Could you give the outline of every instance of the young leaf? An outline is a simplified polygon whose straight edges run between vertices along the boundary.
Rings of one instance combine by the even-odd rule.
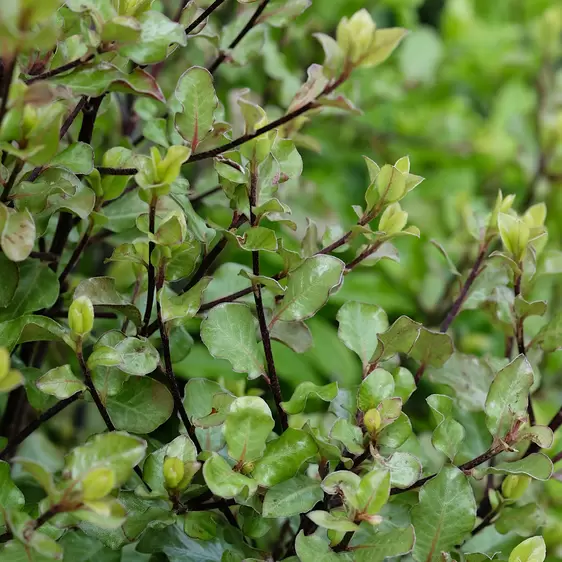
[[[148,377],[133,376],[124,382],[119,393],[108,397],[106,403],[107,410],[117,429],[140,434],[149,434],[165,422],[172,414],[174,407],[172,396],[167,388],[161,383]]]
[[[319,482],[316,480],[304,475],[298,475],[292,478],[274,486],[268,489],[264,497],[263,510],[263,516],[272,518],[285,517],[289,517],[310,511],[323,497],[323,493]]]
[[[228,303],[214,307],[209,313],[201,325],[201,339],[214,357],[228,360],[235,372],[247,372],[250,379],[256,378],[265,373],[263,362],[257,343],[254,318],[248,307],[242,304],[232,304]]]
[[[362,477],[361,482],[357,490],[355,500],[360,512],[369,515],[373,515],[379,512],[388,500],[390,492],[390,473],[387,469],[375,468]]]
[[[546,555],[546,548],[544,540],[541,536],[536,536],[525,540],[512,550],[509,556],[508,562],[544,562]]]
[[[485,409],[486,415],[486,424],[492,435],[502,438],[509,432],[515,420],[526,415],[527,409],[529,392],[534,380],[532,367],[525,356],[521,354],[497,373],[491,385],[486,401]]]
[[[357,405],[360,410],[364,412],[377,407],[383,400],[394,396],[395,386],[394,377],[387,371],[378,367],[368,375],[360,384],[357,396]]]
[[[261,457],[265,449],[265,444],[275,424],[269,408],[264,400],[258,397],[247,396],[238,398],[232,402],[225,421],[223,430],[228,448],[228,453],[231,458],[245,463],[253,461]]]
[[[37,387],[43,392],[56,397],[62,400],[86,389],[86,387],[74,374],[71,369],[70,365],[64,365],[50,370],[36,382]]]
[[[551,460],[545,455],[541,453],[534,453],[517,461],[507,462],[501,462],[494,466],[491,466],[486,469],[486,472],[497,474],[520,474],[527,475],[537,480],[544,481],[549,479],[553,471],[553,466]]]
[[[453,418],[453,412],[454,400],[448,396],[433,394],[425,399],[432,410],[437,424],[432,436],[432,443],[434,447],[446,455],[449,459],[452,462],[465,436],[465,432],[463,426]]]
[[[336,397],[338,390],[338,386],[336,382],[321,386],[316,385],[310,382],[303,382],[296,388],[290,400],[281,403],[282,407],[290,415],[301,413],[305,408],[308,399],[311,395],[324,401],[329,402]]]
[[[3,507],[0,510],[0,525],[4,525],[4,510],[22,508],[25,502],[24,495],[15,484],[11,478],[10,469],[10,465],[6,462],[0,460],[0,505]]]
[[[368,364],[376,349],[378,343],[377,334],[384,332],[388,329],[388,319],[386,314],[383,309],[375,305],[366,304],[352,301],[347,303],[341,307],[337,315],[337,319],[339,323],[338,335],[348,348],[354,351],[360,358],[364,367]]]
[[[179,77],[175,92],[175,96],[182,106],[183,112],[175,114],[175,127],[181,135],[191,146],[192,152],[196,151],[197,147],[211,129],[214,121],[214,113],[218,103],[214,88],[211,74],[204,68],[195,66],[187,70]]]
[[[116,485],[124,483],[129,477],[134,467],[144,458],[146,449],[146,441],[124,432],[112,432],[93,436],[84,444],[74,449],[66,458],[66,467],[73,479],[78,479],[94,468],[101,467],[111,468],[115,473]]]
[[[305,260],[303,264],[289,274],[286,292],[282,300],[275,310],[270,326],[274,325],[277,320],[293,321],[307,319],[314,315],[327,301],[331,293],[341,285],[343,278],[344,263],[340,260],[331,256],[323,255],[317,255]]]
[[[257,491],[257,483],[252,479],[239,473],[233,471],[224,458],[214,452],[211,457],[206,461],[203,467],[203,474],[206,483],[209,488],[215,495],[225,498],[232,498],[239,496],[250,497]]]
[[[458,468],[451,466],[444,466],[437,476],[425,484],[421,489],[419,495],[419,502],[412,510],[412,523],[415,529],[416,541],[412,555],[416,562],[439,562],[443,551],[447,552],[457,544],[461,542],[472,529],[476,518],[476,504],[471,486],[467,478]]]
[[[337,554],[331,550],[329,544],[320,537],[316,535],[305,535],[304,531],[300,531],[296,538],[295,543],[296,552],[300,562],[351,562],[351,555],[344,553]]]
[[[265,487],[271,487],[292,478],[298,471],[303,463],[315,456],[318,450],[317,446],[310,435],[301,430],[289,428],[278,438],[268,443],[264,455],[256,463],[251,477],[259,484]]]

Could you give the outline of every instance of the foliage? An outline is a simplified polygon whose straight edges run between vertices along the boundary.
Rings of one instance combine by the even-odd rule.
[[[560,311],[562,139],[560,106],[562,9],[557,1],[401,0],[330,2],[322,0],[21,0],[3,3],[0,15],[0,557],[1,561],[94,560],[120,562],[287,560],[291,562],[413,560],[541,562],[560,553],[560,462],[562,316]]]

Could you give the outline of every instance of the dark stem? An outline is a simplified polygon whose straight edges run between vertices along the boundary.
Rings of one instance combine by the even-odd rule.
[[[215,0],[207,9],[203,11],[201,15],[192,22],[185,30],[185,34],[188,35],[202,23],[208,16],[225,2],[225,0]],[[181,5],[177,13],[175,21],[179,21],[183,9],[187,3],[187,0],[183,0]]]
[[[31,534],[51,519],[60,512],[59,506],[55,505],[50,508],[37,518],[37,519],[26,524],[23,531],[24,535]],[[4,543],[13,538],[13,535],[11,531],[8,531],[1,535],[0,536],[0,543]]]
[[[467,297],[472,285],[481,271],[481,267],[487,253],[489,242],[484,241],[481,245],[478,255],[468,276],[463,286],[459,295],[453,304],[449,312],[441,325],[440,331],[444,334],[448,329],[460,311],[463,304]]]
[[[82,111],[88,100],[87,96],[82,96],[76,106],[63,123],[59,133],[59,138],[62,139],[66,134],[69,129],[81,111]]]
[[[235,38],[228,46],[228,50],[233,50],[253,28],[256,25],[257,21],[269,3],[269,0],[263,0],[250,18],[248,22]],[[213,62],[208,69],[212,75],[224,61],[227,57],[227,53],[221,52]]]
[[[134,175],[138,172],[138,168],[120,168],[106,167],[96,166],[96,168],[101,175],[105,175],[124,176]]]
[[[197,205],[199,203],[206,198],[218,192],[222,189],[220,185],[219,185],[204,192],[200,194],[194,196],[190,198],[190,201],[193,206]]]
[[[59,282],[62,287],[68,275],[70,274],[80,258],[82,253],[86,247],[90,238],[94,225],[93,221],[90,221],[88,226],[71,256],[67,264],[62,272],[59,277]]]
[[[91,374],[84,358],[82,347],[82,342],[80,341],[77,345],[77,355],[84,379],[86,385],[100,414],[103,419],[106,426],[109,431],[115,431],[116,429],[108,414],[107,410],[100,397],[91,378]]]
[[[172,394],[175,406],[186,429],[198,452],[203,451],[196,435],[195,428],[190,421],[184,406],[179,388],[173,370],[170,347],[169,338],[166,327],[163,321],[161,307],[158,298],[156,302],[157,313],[157,317],[162,344],[162,349],[164,358],[165,370],[169,385],[170,390]],[[156,283],[156,287],[159,292],[162,289],[164,284],[164,267],[160,267]]]
[[[149,241],[148,266],[148,282],[146,306],[143,322],[143,328],[142,333],[146,334],[148,329],[152,312],[154,302],[155,284],[155,269],[151,259],[155,246],[155,242]],[[155,221],[157,200],[157,196],[153,196],[149,208],[149,232],[154,235],[155,229]]]
[[[260,331],[266,360],[268,375],[267,381],[271,389],[279,416],[283,431],[288,428],[288,418],[286,413],[282,407],[283,398],[279,380],[276,371],[272,349],[270,335],[266,320],[260,284],[256,282],[253,286],[254,298]],[[259,222],[253,211],[257,203],[257,189],[258,179],[255,161],[252,161],[252,168],[250,176],[250,191],[249,195],[250,213],[250,222],[252,227],[258,226]],[[254,276],[260,276],[259,251],[252,251],[252,266]]]
[[[343,539],[342,540],[334,549],[335,552],[339,552],[347,550],[352,539],[354,535],[354,531],[349,531],[347,532],[346,532]]]
[[[58,260],[58,256],[49,252],[43,251],[32,251],[29,257],[34,259],[38,259],[45,262],[53,262]]]
[[[96,55],[96,53],[92,53],[85,58],[76,59],[58,67],[54,69],[32,77],[24,80],[25,84],[29,85],[35,82],[53,77],[87,63],[91,61]]]
[[[76,393],[70,397],[60,401],[40,415],[15,436],[0,453],[0,460],[8,459],[12,456],[18,446],[30,435],[44,423],[46,422],[68,406],[83,396],[81,393]]]
[[[492,446],[486,452],[463,464],[458,466],[459,469],[463,471],[469,471],[478,466],[490,460],[507,449],[505,447],[502,443],[501,445]],[[405,492],[417,488],[421,486],[436,476],[438,474],[434,474],[420,479],[412,485],[407,488],[402,489],[396,488],[392,488],[390,493],[393,495]]]
[[[354,259],[346,265],[346,271],[349,272],[366,259],[370,256],[381,246],[380,241],[369,246]]]
[[[9,94],[9,92],[13,76],[16,63],[16,56],[14,53],[13,57],[7,60],[4,60],[4,70],[2,78],[1,90],[0,115],[0,130],[2,125],[3,120],[6,113]]]
[[[17,177],[21,171],[23,167],[24,163],[22,160],[17,160],[15,163],[11,173],[5,185],[1,196],[0,201],[4,203],[8,201],[9,195]]]

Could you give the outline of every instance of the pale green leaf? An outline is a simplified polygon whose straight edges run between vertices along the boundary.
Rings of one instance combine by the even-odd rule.
[[[303,382],[297,386],[290,400],[281,403],[282,408],[289,414],[297,414],[303,411],[305,408],[307,401],[311,396],[316,397],[324,401],[329,402],[336,397],[338,390],[338,386],[336,382],[321,386],[316,385],[310,382]]]
[[[323,492],[319,482],[316,480],[304,475],[298,475],[294,477],[270,488],[265,494],[263,506],[263,516],[272,518],[283,517],[289,517],[310,511],[323,497]]]

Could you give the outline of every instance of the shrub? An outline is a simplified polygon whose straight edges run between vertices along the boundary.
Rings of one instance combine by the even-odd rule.
[[[553,461],[540,449],[550,449],[562,416],[545,394],[540,375],[556,369],[561,338],[554,273],[560,273],[560,252],[548,236],[545,199],[556,180],[557,130],[544,118],[546,85],[539,80],[535,129],[539,161],[522,204],[510,193],[438,192],[449,205],[446,216],[435,216],[435,193],[426,195],[415,159],[377,145],[358,172],[365,138],[340,120],[366,124],[351,99],[369,94],[368,83],[376,77],[385,103],[394,98],[397,132],[432,134],[416,110],[434,93],[425,115],[439,111],[471,141],[471,171],[489,171],[486,152],[505,174],[522,170],[503,113],[485,123],[478,134],[453,95],[440,104],[437,91],[466,80],[475,86],[474,99],[488,100],[491,92],[477,75],[486,64],[464,34],[480,25],[471,2],[449,1],[442,25],[458,44],[445,55],[440,37],[426,26],[407,39],[399,61],[410,80],[399,95],[395,73],[384,64],[408,33],[401,27],[377,27],[367,9],[325,8],[346,11],[332,34],[315,32],[318,48],[311,47],[301,18],[308,0],[260,0],[168,3],[149,0],[18,0],[3,6],[0,21],[2,59],[0,117],[1,182],[0,226],[0,385],[3,413],[0,429],[0,557],[5,561],[98,558],[102,561],[368,561],[411,556],[415,562],[449,560],[480,562],[497,554],[511,562],[544,562],[544,484],[553,474]],[[559,11],[544,2],[526,15],[542,73],[552,73],[562,22]],[[425,171],[438,174],[449,154],[467,146],[444,147],[434,138],[414,153]],[[466,73],[436,81],[437,68],[464,40],[470,46]],[[337,220],[315,199],[325,189],[341,207],[363,177],[362,202]],[[505,93],[525,103],[535,65],[521,61],[519,81]],[[380,12],[413,24],[416,2],[396,2]],[[324,62],[310,64],[303,82],[293,67],[300,55],[320,52]],[[311,155],[325,139],[333,158]],[[251,64],[261,51],[266,79]],[[374,287],[381,274],[387,281],[386,296]],[[303,153],[315,174],[303,178]],[[559,544],[556,528],[549,527],[548,541]],[[492,22],[502,9],[491,7],[486,15]],[[401,108],[411,104],[413,126]],[[289,63],[274,40],[287,45]],[[505,30],[520,29],[510,18]]]

